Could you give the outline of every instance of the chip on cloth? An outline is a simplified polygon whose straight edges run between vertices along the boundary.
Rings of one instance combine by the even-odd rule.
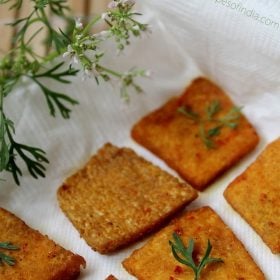
[[[115,276],[111,275],[110,275],[104,280],[118,280]]]
[[[0,242],[9,242],[20,248],[16,251],[0,249],[0,251],[15,259],[16,262],[14,266],[10,266],[5,264],[0,265],[0,279],[7,280],[74,280],[78,278],[81,266],[85,267],[85,260],[80,256],[66,250],[38,232],[28,226],[21,220],[13,214],[1,208],[0,209]]]
[[[270,144],[269,144],[253,164],[248,167],[247,170],[235,179],[227,188],[224,193],[225,198],[230,204],[255,230],[261,237],[274,254],[280,254],[280,171],[280,138]]]
[[[258,142],[259,138],[255,130],[245,117],[241,115],[238,126],[234,129],[227,127],[222,128],[220,134],[213,138],[217,146],[212,149],[207,148],[200,137],[200,124],[179,113],[178,109],[183,106],[193,112],[205,117],[207,107],[213,102],[219,101],[221,111],[216,114],[217,117],[223,117],[235,106],[224,91],[210,81],[204,78],[198,78],[187,88],[181,96],[172,99],[158,109],[152,112],[140,120],[133,128],[131,133],[133,138],[140,144],[162,159],[196,189],[201,190],[205,188],[219,176],[236,163],[244,156],[254,149]],[[207,129],[213,128],[216,124],[208,124]]]
[[[177,211],[181,209],[192,201],[197,197],[197,192],[188,185],[184,183],[180,183],[178,179],[168,174],[139,156],[132,150],[128,148],[120,148],[107,144],[99,150],[82,169],[65,181],[58,191],[58,198],[60,206],[63,211],[90,246],[101,253],[109,253],[134,241],[140,238],[145,234],[155,229],[164,221]]]
[[[223,262],[208,264],[201,272],[201,280],[210,280],[217,279],[230,280],[245,279],[264,280],[265,278],[263,274],[246,250],[242,244],[233,233],[215,212],[209,207],[202,208],[188,212],[179,218],[174,220],[166,227],[153,236],[143,247],[133,252],[132,255],[123,261],[123,265],[127,271],[140,280],[194,280],[194,273],[191,268],[177,261],[174,257],[172,253],[169,241],[173,241],[172,236],[174,232],[178,234],[186,247],[191,237],[194,241],[193,259],[200,262],[206,251],[208,239],[212,246],[210,257],[217,258],[221,258]]]

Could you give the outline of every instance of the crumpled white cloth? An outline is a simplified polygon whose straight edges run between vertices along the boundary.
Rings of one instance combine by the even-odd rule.
[[[117,84],[102,84],[98,87],[93,80],[81,81],[81,77],[73,78],[73,84],[66,86],[46,81],[49,87],[58,89],[79,100],[80,104],[74,107],[70,120],[50,117],[44,98],[36,86],[28,83],[22,83],[6,102],[6,114],[15,121],[18,140],[46,149],[50,161],[45,179],[33,180],[25,168],[21,183],[21,187],[17,187],[9,175],[5,174],[6,182],[1,182],[0,191],[0,206],[13,212],[24,220],[31,226],[39,230],[63,246],[83,256],[87,261],[87,268],[80,278],[85,280],[96,279],[101,280],[113,272],[120,280],[133,279],[121,266],[121,261],[137,247],[141,246],[142,242],[109,256],[103,256],[90,249],[59,208],[56,198],[56,191],[64,179],[83,165],[96,150],[108,141],[120,146],[129,146],[148,159],[174,174],[164,163],[131,140],[129,130],[138,119],[163,103],[172,96],[177,94],[194,78],[200,75],[207,76],[224,88],[236,103],[244,106],[244,112],[257,129],[262,141],[254,153],[244,159],[205,191],[188,209],[209,205],[216,210],[243,243],[265,274],[267,279],[278,280],[280,273],[279,256],[273,255],[257,234],[252,229],[226,202],[222,194],[227,185],[253,161],[265,145],[280,135],[280,47],[280,27],[279,0],[253,0],[247,1],[209,0],[205,1],[197,0],[142,0],[137,9],[145,14],[145,20],[151,25],[152,33],[133,43],[122,55],[116,56],[112,45],[108,44],[108,55],[107,64],[118,69],[126,69],[136,66],[151,70],[153,74],[151,79],[140,81],[146,93],[138,95],[131,93],[131,102],[126,106],[119,97]],[[257,12],[262,19],[257,19]]]

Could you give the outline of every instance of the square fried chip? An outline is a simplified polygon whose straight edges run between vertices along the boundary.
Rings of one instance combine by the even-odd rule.
[[[180,183],[177,179],[142,158],[129,148],[118,148],[110,144],[107,144],[100,149],[96,155],[92,157],[85,167],[69,178],[65,182],[58,190],[58,198],[60,206],[66,215],[90,246],[101,253],[109,253],[134,241],[140,238],[145,234],[155,229],[164,221],[177,211],[181,209],[197,197],[197,192],[188,185],[184,183]]]
[[[235,107],[227,95],[217,86],[205,78],[198,78],[188,87],[180,97],[172,99],[160,108],[149,114],[139,121],[133,128],[131,133],[133,138],[140,144],[162,159],[196,189],[202,190],[254,148],[257,144],[259,139],[253,127],[240,112],[240,108]]]
[[[255,230],[261,237],[274,254],[280,254],[280,169],[280,139],[278,139],[266,147],[266,148],[253,164],[248,167],[246,171],[235,179],[227,188],[224,193],[225,198],[230,204]]]
[[[0,209],[0,219],[1,223],[0,228],[0,242],[8,242],[19,248],[16,250],[10,250],[0,249],[0,254],[4,254],[14,260],[15,264],[12,266],[0,261],[0,279],[7,280],[31,280],[35,279],[46,280],[73,280],[77,279],[80,273],[80,267],[85,265],[85,261],[82,257],[64,249],[37,231],[30,228],[21,220],[11,213],[1,208]]]
[[[173,241],[173,234],[176,233],[180,238],[186,247],[190,239],[194,239],[194,248],[192,256],[197,266],[205,255],[208,241],[209,240],[212,246],[212,250],[209,257],[216,258],[221,258],[224,262],[210,263],[202,270],[200,280],[227,279],[245,279],[264,280],[265,278],[263,274],[246,250],[242,244],[214,211],[207,206],[202,208],[188,212],[179,218],[174,220],[166,227],[153,236],[143,247],[133,252],[132,255],[123,261],[123,265],[127,271],[140,280],[176,280],[194,280],[194,272],[190,267],[177,261],[173,255],[169,241]]]

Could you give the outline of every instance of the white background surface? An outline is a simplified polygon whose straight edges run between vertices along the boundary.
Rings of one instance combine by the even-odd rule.
[[[135,143],[130,137],[130,129],[138,119],[163,103],[172,96],[177,94],[194,78],[200,75],[207,76],[224,88],[236,103],[244,106],[244,112],[256,128],[261,138],[261,142],[257,149],[208,188],[189,208],[209,205],[216,210],[244,244],[268,279],[275,280],[280,279],[280,255],[273,255],[257,234],[231,208],[224,199],[222,194],[228,183],[244,170],[256,157],[268,142],[280,136],[280,28],[276,29],[258,22],[212,0],[175,0],[144,0],[138,10],[144,13],[153,30],[151,35],[146,36],[126,50],[125,54],[115,58],[114,51],[108,59],[111,67],[126,69],[136,65],[153,71],[153,78],[141,82],[146,93],[141,95],[131,94],[131,103],[127,106],[120,100],[117,85],[104,84],[98,87],[93,80],[81,81],[80,77],[74,79],[71,85],[63,88],[59,85],[48,82],[49,88],[57,88],[79,100],[80,105],[75,106],[70,120],[50,117],[43,96],[36,86],[26,84],[17,89],[7,102],[7,113],[16,123],[17,139],[41,147],[47,151],[50,162],[46,179],[33,180],[25,169],[21,183],[21,187],[17,187],[9,175],[5,174],[6,182],[1,182],[0,193],[0,205],[13,212],[34,228],[39,230],[64,247],[83,256],[87,262],[87,268],[83,273],[81,279],[87,280],[94,279],[101,280],[111,273],[115,275],[121,280],[132,279],[121,266],[121,262],[134,249],[143,243],[138,243],[131,247],[109,256],[100,255],[89,248],[60,210],[56,198],[56,190],[67,176],[82,166],[97,149],[109,141],[120,146],[129,146],[148,159],[174,174],[165,164]],[[251,8],[280,22],[279,1],[251,1],[239,1],[245,7]]]

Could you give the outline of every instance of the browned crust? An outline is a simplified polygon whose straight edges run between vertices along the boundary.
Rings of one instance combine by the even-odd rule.
[[[255,148],[259,141],[259,138],[255,130],[244,116],[241,117],[239,125],[237,129],[233,130],[225,128],[222,132],[216,139],[218,148],[213,150],[208,150],[204,145],[198,135],[198,125],[190,121],[184,116],[176,112],[177,108],[183,105],[189,106],[198,113],[203,114],[206,106],[212,101],[218,99],[221,103],[223,110],[221,115],[228,111],[234,105],[228,96],[217,86],[205,78],[198,78],[189,86],[179,98],[173,98],[161,107],[153,112],[142,118],[133,128],[131,132],[132,138],[165,161],[168,165],[179,173],[181,177],[187,181],[194,187],[199,190],[203,190],[218,177],[235,164],[243,157]]]
[[[118,148],[110,144],[107,144],[98,151],[97,155],[92,157],[85,167],[66,180],[63,186],[58,189],[58,199],[61,208],[89,245],[95,250],[103,254],[109,253],[128,245],[141,238],[146,234],[156,229],[169,218],[183,208],[197,197],[197,193],[190,186],[180,182],[175,178],[145,160],[134,153],[131,149],[125,148]]]
[[[200,259],[204,255],[208,238],[213,246],[211,256],[222,258],[224,262],[208,265],[203,271],[201,275],[201,280],[224,279],[245,279],[264,280],[265,276],[255,263],[242,244],[233,233],[214,211],[209,207],[204,207],[193,211],[190,211],[172,222],[166,227],[156,234],[141,248],[134,251],[128,258],[123,261],[124,268],[131,274],[140,280],[147,280],[178,279],[193,280],[194,276],[192,270],[176,261],[171,252],[169,242],[172,238],[172,233],[175,232],[180,235],[185,244],[191,238],[195,239],[194,258]]]
[[[232,182],[229,185],[225,191],[224,196],[230,205],[249,223],[260,236],[274,254],[280,254],[280,191],[280,138],[267,146],[258,158],[240,175]]]
[[[111,275],[110,275],[104,280],[118,280],[115,276]]]
[[[37,231],[30,228],[21,220],[13,214],[2,208],[0,208],[0,218],[1,222],[0,233],[0,240],[11,242],[20,248],[20,250],[6,252],[17,260],[15,267],[10,267],[6,265],[0,267],[0,279],[2,276],[6,280],[25,280],[29,279],[52,280],[74,280],[78,278],[81,266],[85,267],[86,263],[82,257],[64,249]]]

